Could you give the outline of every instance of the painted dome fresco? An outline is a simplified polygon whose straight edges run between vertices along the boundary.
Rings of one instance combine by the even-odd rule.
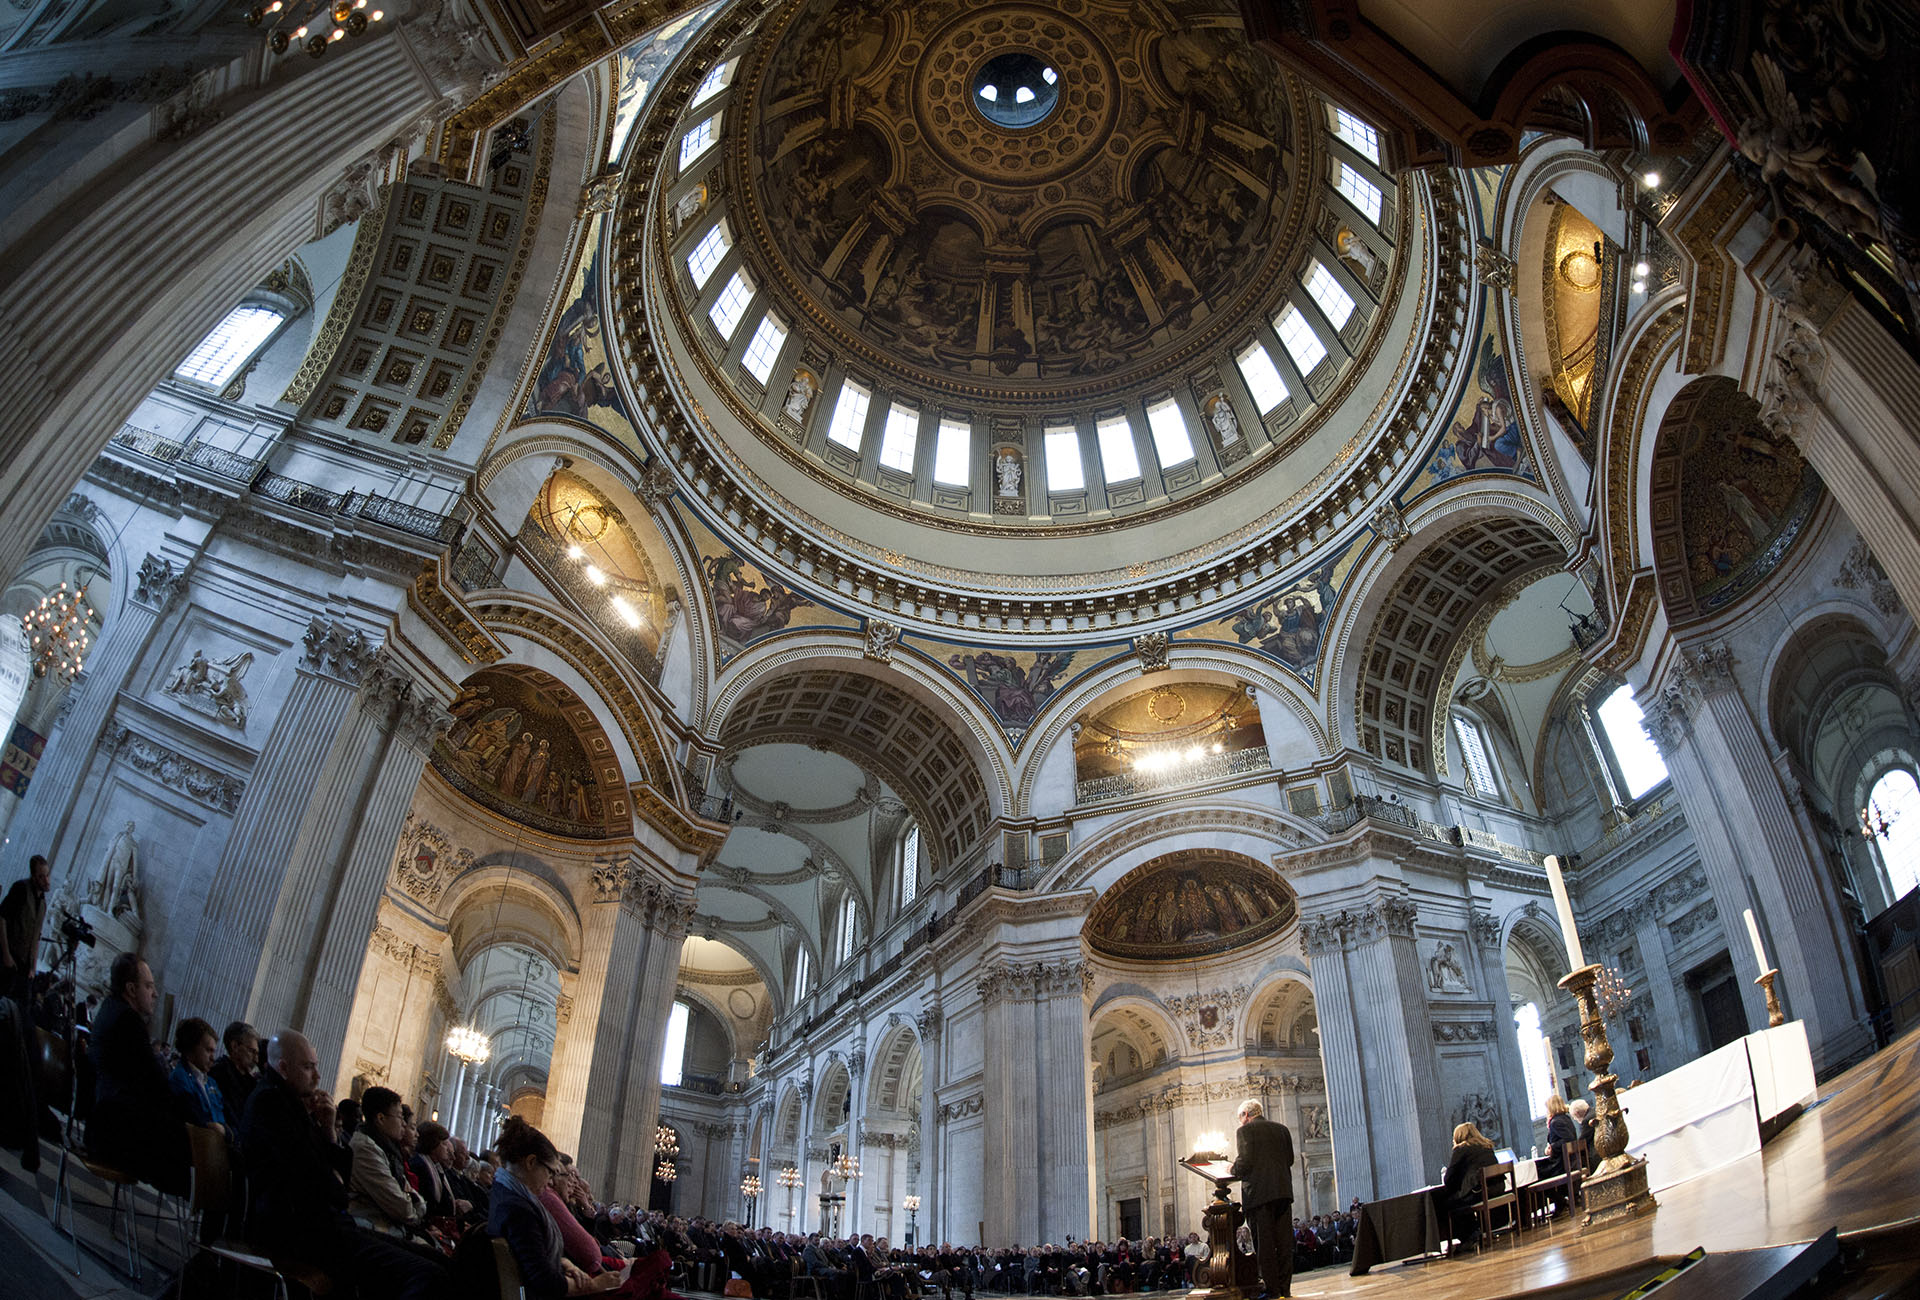
[[[1069,617],[1092,617],[1155,579],[1219,589],[1222,562],[1266,575],[1338,540],[1425,435],[1399,412],[1436,401],[1446,368],[1423,322],[1467,315],[1466,229],[1455,193],[1436,214],[1432,181],[1389,177],[1373,129],[1317,95],[1252,45],[1230,0],[1030,0],[1005,3],[776,0],[693,42],[638,130],[608,229],[608,294],[617,322],[609,351],[638,400],[667,422],[666,456],[734,542],[757,547],[791,572],[806,540],[800,576],[904,611],[970,598],[1092,593]],[[1434,275],[1435,248],[1457,263]]]

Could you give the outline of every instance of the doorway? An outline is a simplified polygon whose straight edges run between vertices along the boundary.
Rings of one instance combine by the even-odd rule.
[[[1120,1237],[1130,1241],[1137,1241],[1143,1236],[1142,1227],[1142,1198],[1134,1197],[1117,1201],[1117,1213]]]
[[[1724,952],[1688,973],[1687,984],[1692,991],[1706,1051],[1713,1051],[1744,1036],[1750,1031],[1746,1014],[1729,953]]]

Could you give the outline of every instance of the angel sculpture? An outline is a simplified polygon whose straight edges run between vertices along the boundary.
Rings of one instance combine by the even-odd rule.
[[[1801,204],[1838,231],[1874,242],[1883,241],[1875,198],[1850,167],[1835,160],[1832,143],[1822,138],[1818,125],[1800,106],[1776,61],[1757,51],[1751,59],[1756,81],[1763,97],[1763,111],[1741,123],[1737,133],[1740,152],[1758,167],[1778,210],[1785,212],[1784,186],[1792,185]]]

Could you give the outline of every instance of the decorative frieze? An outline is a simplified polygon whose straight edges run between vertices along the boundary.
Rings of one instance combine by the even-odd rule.
[[[1411,537],[1411,531],[1401,513],[1393,503],[1387,502],[1377,507],[1370,520],[1371,526],[1390,554],[1394,552]]]
[[[384,924],[377,924],[370,939],[370,950],[381,955],[409,972],[435,966],[431,952],[407,940],[392,928]],[[436,981],[436,997],[445,988],[444,981]]]
[[[243,780],[205,765],[159,742],[122,727],[111,735],[107,748],[110,755],[156,780],[161,784],[220,812],[231,815],[237,810],[246,785]]]
[[[962,1099],[945,1104],[940,1109],[939,1115],[942,1122],[964,1119],[981,1114],[984,1108],[984,1096],[977,1093]]]
[[[1434,1041],[1439,1044],[1459,1044],[1493,1042],[1497,1036],[1496,1026],[1490,1021],[1473,1022],[1436,1022],[1431,1025]]]

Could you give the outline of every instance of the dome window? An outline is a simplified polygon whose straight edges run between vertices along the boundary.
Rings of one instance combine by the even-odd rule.
[[[996,56],[982,65],[973,82],[975,107],[986,119],[998,126],[1017,129],[1036,125],[1050,115],[1059,102],[1058,72],[1036,55],[1022,51],[1009,51]]]

